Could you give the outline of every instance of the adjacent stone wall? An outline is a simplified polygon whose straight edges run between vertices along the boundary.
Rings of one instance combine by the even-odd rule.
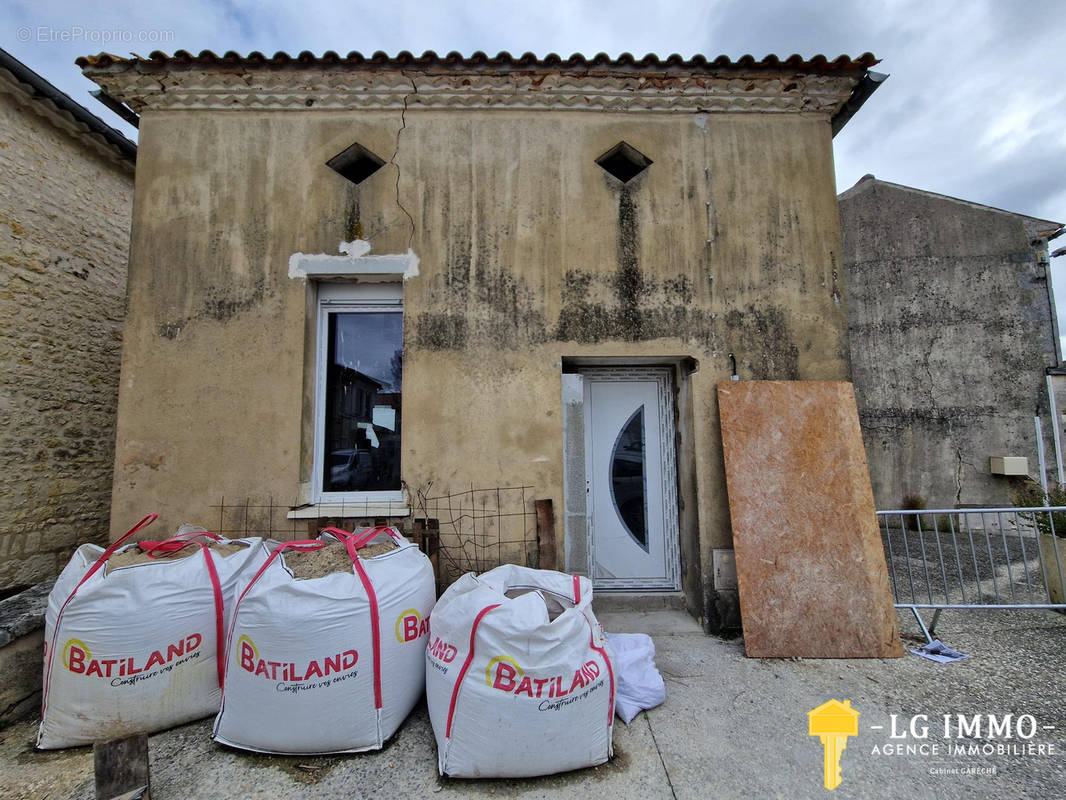
[[[990,474],[989,456],[1027,456],[1031,477],[1039,476],[1034,414],[1042,415],[1048,466],[1054,457],[1044,368],[1056,365],[1055,328],[1049,299],[1047,271],[1038,258],[1040,229],[1056,224],[868,178],[840,196],[852,369],[877,508],[899,508],[906,494],[921,495],[929,507],[1010,504],[1015,480]]]
[[[75,543],[107,541],[114,452],[114,429],[122,339],[127,257],[133,189],[133,164],[106,156],[79,136],[57,126],[54,113],[41,103],[5,86],[0,92],[0,394],[0,592],[37,582],[61,570]]]

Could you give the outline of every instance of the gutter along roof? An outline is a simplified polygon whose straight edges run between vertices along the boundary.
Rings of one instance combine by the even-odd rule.
[[[0,49],[0,69],[6,70],[15,80],[26,95],[43,104],[67,119],[73,130],[106,146],[122,158],[132,163],[136,160],[137,146],[121,133],[100,119],[29,67],[4,50]]]
[[[172,56],[157,50],[144,57],[125,58],[107,53],[81,57],[75,62],[113,98],[138,112],[153,109],[222,110],[247,106],[261,109],[300,108],[390,108],[399,94],[411,94],[414,105],[510,108],[559,107],[583,110],[710,112],[719,111],[816,112],[830,115],[834,135],[887,76],[869,71],[879,60],[868,52],[857,58],[842,56],[831,60],[822,55],[754,58],[748,54],[734,61],[729,56],[684,58],[675,54],[662,59],[650,54],[639,59],[627,53],[613,59],[602,53],[592,57],[500,53],[492,58],[481,51],[466,57],[454,51],[442,56],[430,50],[418,56],[404,50],[396,55],[324,52],[320,57],[306,50],[294,56],[281,51],[270,57],[256,51],[243,56],[231,50],[220,56],[208,50],[195,54],[179,49]],[[243,104],[232,97],[260,93]],[[424,83],[412,92],[414,78]],[[474,87],[464,77],[480,81]]]

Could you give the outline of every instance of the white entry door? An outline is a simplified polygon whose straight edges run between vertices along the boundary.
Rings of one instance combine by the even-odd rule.
[[[649,589],[676,590],[680,588],[672,382],[669,368],[629,368],[583,370],[590,571],[595,586],[604,589]]]

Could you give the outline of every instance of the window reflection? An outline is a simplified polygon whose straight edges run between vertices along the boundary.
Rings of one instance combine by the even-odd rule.
[[[644,406],[642,405],[628,420],[617,437],[611,457],[611,494],[618,514],[629,534],[642,549],[648,552],[645,456],[645,439]]]
[[[360,491],[394,491],[400,489],[400,452],[402,373],[402,312],[330,312],[328,319],[328,348],[327,359],[323,490],[331,492]]]

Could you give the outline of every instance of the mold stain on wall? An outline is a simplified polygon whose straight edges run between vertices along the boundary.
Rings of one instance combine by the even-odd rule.
[[[521,351],[550,341],[592,344],[609,341],[643,342],[676,337],[712,353],[743,352],[745,367],[752,378],[798,379],[799,351],[789,324],[788,310],[780,305],[748,302],[731,307],[720,294],[718,303],[727,307],[721,314],[700,304],[688,269],[677,269],[673,277],[662,277],[661,264],[654,270],[642,268],[639,179],[623,186],[615,182],[612,191],[618,195],[616,263],[611,271],[573,267],[564,272],[560,313],[554,322],[545,319],[543,298],[522,278],[501,265],[496,238],[481,224],[474,235],[471,218],[458,218],[446,239],[445,266],[440,276],[428,287],[426,310],[412,314],[410,333],[414,346],[429,350],[462,350],[479,345],[499,350]]]

